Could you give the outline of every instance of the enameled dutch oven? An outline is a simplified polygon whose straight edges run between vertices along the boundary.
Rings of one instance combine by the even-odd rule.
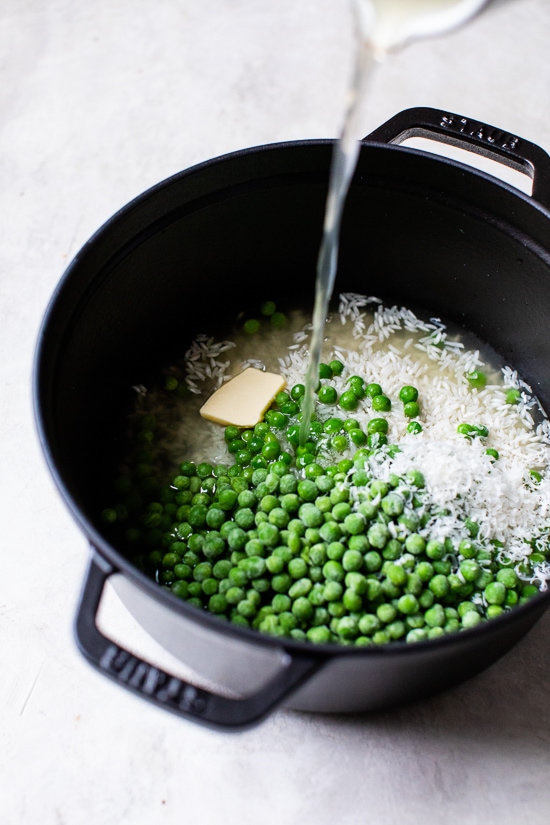
[[[234,626],[177,599],[132,566],[105,533],[98,515],[105,504],[106,478],[110,478],[123,450],[126,419],[136,385],[182,354],[196,333],[215,331],[239,311],[244,295],[292,298],[303,307],[311,307],[333,140],[282,143],[249,149],[203,163],[153,187],[117,213],[84,246],[67,269],[46,312],[37,347],[34,390],[37,426],[48,465],[68,506],[91,544],[90,562],[77,613],[76,637],[82,652],[102,673],[166,709],[221,729],[240,729],[258,722],[281,703],[291,708],[323,712],[354,712],[385,708],[447,689],[493,663],[523,637],[550,604],[550,592],[539,593],[531,602],[473,629],[432,641],[365,648],[301,643]],[[451,114],[423,108],[403,111],[365,139],[345,210],[336,291],[376,294],[386,302],[413,307],[469,329],[494,348],[531,385],[545,407],[550,411],[550,157],[539,147],[497,129]],[[143,628],[214,688],[195,687],[139,658],[104,636],[95,623],[99,602],[108,578]],[[532,197],[468,166],[398,145],[407,137],[419,135],[462,146],[521,170],[533,178]]]

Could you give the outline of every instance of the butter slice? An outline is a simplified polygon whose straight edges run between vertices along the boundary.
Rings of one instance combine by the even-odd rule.
[[[247,368],[241,373],[221,386],[206,402],[200,410],[200,416],[220,424],[241,427],[251,427],[261,421],[265,412],[272,402],[276,394],[286,386],[286,381],[279,375],[254,368]]]

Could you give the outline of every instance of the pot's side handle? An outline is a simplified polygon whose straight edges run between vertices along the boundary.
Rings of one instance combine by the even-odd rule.
[[[116,570],[93,548],[82,590],[75,623],[75,635],[79,648],[89,662],[102,673],[128,689],[162,708],[220,730],[241,730],[256,724],[266,717],[295,689],[323,665],[323,657],[285,653],[285,665],[274,678],[254,694],[240,699],[231,699],[194,686],[150,664],[104,636],[98,628],[96,618],[105,582]]]
[[[383,124],[363,139],[368,142],[399,143],[411,137],[427,137],[477,153],[497,161],[526,174],[533,180],[532,197],[544,206],[550,209],[550,156],[538,145],[487,124],[458,115],[427,107],[416,107],[402,111]]]

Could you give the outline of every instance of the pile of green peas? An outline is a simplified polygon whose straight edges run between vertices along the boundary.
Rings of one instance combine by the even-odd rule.
[[[104,521],[123,531],[133,563],[167,589],[190,604],[239,625],[305,642],[364,645],[422,641],[474,627],[526,601],[539,591],[536,585],[527,583],[535,564],[548,558],[538,547],[519,570],[499,557],[499,543],[478,540],[478,525],[466,519],[460,541],[429,539],[424,530],[437,516],[418,470],[384,481],[371,475],[369,459],[379,449],[391,454],[400,448],[388,443],[389,419],[379,414],[390,410],[392,403],[378,384],[367,384],[356,375],[347,380],[347,389],[333,401],[324,400],[322,381],[342,373],[343,363],[335,361],[321,366],[317,391],[320,405],[334,405],[340,414],[312,420],[307,444],[299,445],[300,403],[306,389],[300,384],[278,394],[263,420],[253,428],[225,427],[225,440],[230,461],[222,464],[183,462],[167,485],[153,471],[151,445],[155,438],[155,418],[146,414],[136,423],[133,468],[117,480],[121,503],[103,511]],[[417,389],[406,385],[398,394],[406,415],[415,420],[420,412]],[[362,401],[369,399],[373,415],[364,431],[349,414]]]
[[[311,420],[308,440],[300,445],[301,403],[306,391],[305,384],[297,383],[288,391],[279,392],[263,420],[252,429],[226,428],[225,435],[228,450],[234,457],[235,463],[241,467],[264,468],[272,461],[292,464],[309,478],[322,474],[327,463],[337,455],[349,454],[350,450],[362,447],[376,449],[388,444],[389,421],[380,413],[389,413],[393,403],[378,383],[366,383],[360,376],[352,375],[346,380],[347,387],[339,396],[335,386],[326,382],[343,373],[344,365],[340,360],[334,360],[327,364],[321,363],[319,370],[319,383],[315,393],[325,412],[323,420]],[[419,417],[418,391],[413,386],[404,386],[399,395],[405,414],[412,419]],[[361,428],[358,421],[351,415],[362,403],[368,403],[375,416],[370,419],[365,429]],[[407,429],[411,434],[423,431],[419,420],[411,420]],[[333,409],[338,414],[326,416],[326,410]]]

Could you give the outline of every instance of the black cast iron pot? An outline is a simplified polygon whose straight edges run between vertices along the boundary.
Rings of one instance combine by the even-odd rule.
[[[106,482],[123,450],[125,423],[135,385],[178,357],[197,333],[215,330],[236,314],[244,294],[294,297],[303,307],[311,307],[333,141],[306,141],[253,148],[201,164],[164,181],[136,199],[107,222],[80,251],[64,275],[49,306],[39,338],[35,369],[35,408],[40,437],[49,467],[67,504],[91,543],[91,557],[76,620],[76,637],[83,654],[105,675],[167,709],[218,728],[237,729],[256,723],[282,702],[293,708],[325,712],[363,711],[387,707],[446,689],[482,670],[503,655],[530,629],[550,603],[550,592],[541,593],[526,605],[468,631],[413,645],[398,643],[372,648],[318,646],[272,637],[232,625],[179,600],[133,567],[106,535],[98,516],[105,503]],[[404,111],[365,139],[345,211],[336,291],[376,294],[386,303],[412,306],[474,331],[522,375],[550,411],[550,158],[537,146],[489,126],[429,108]],[[105,580],[110,579],[130,611],[153,637],[216,688],[197,688],[162,671],[104,637],[95,620]],[[521,170],[533,178],[532,197],[464,165],[397,145],[410,135],[422,135],[469,148]]]

